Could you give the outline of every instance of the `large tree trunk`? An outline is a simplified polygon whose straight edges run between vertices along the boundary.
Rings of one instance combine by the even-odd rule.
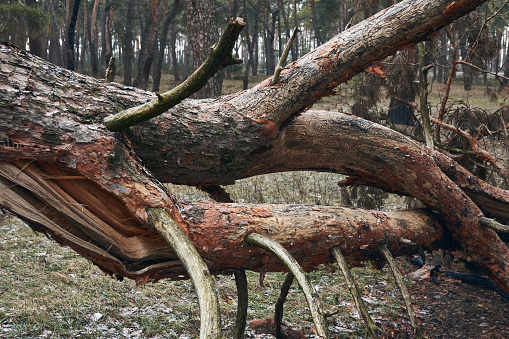
[[[0,204],[18,214],[37,229],[45,231],[61,242],[70,246],[108,272],[144,281],[168,277],[176,279],[187,277],[180,262],[156,231],[149,215],[152,208],[164,209],[188,236],[215,274],[240,268],[281,270],[282,266],[275,259],[244,243],[243,236],[253,232],[263,233],[281,242],[308,270],[329,259],[329,249],[338,244],[347,256],[358,260],[377,259],[376,245],[384,240],[396,254],[413,251],[398,242],[402,236],[425,246],[437,245],[444,225],[472,260],[484,266],[490,275],[505,291],[509,292],[509,250],[495,232],[480,225],[481,208],[494,216],[507,217],[509,192],[489,186],[443,155],[380,125],[349,115],[320,111],[305,111],[319,98],[333,93],[334,87],[366,69],[374,62],[418,41],[479,5],[483,1],[465,1],[458,5],[442,0],[402,2],[346,31],[285,68],[275,87],[268,79],[251,89],[214,100],[186,100],[155,119],[119,133],[109,132],[102,123],[104,117],[155,98],[154,94],[96,80],[58,68],[28,54],[7,46],[0,47],[0,183]],[[423,212],[396,212],[391,214],[326,207],[302,207],[203,203],[188,205],[176,202],[160,181],[204,186],[234,183],[238,179],[259,174],[290,170],[324,170],[350,175],[350,184],[369,184],[416,197],[430,209],[438,212],[443,224]]]

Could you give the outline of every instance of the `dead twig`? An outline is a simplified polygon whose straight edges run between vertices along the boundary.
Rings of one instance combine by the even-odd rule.
[[[399,287],[406,306],[407,310],[410,320],[411,325],[414,330],[416,338],[420,339],[424,337],[423,333],[420,327],[414,310],[409,292],[404,282],[403,277],[396,264],[396,263],[385,242],[381,242],[383,243],[378,244],[378,248],[379,252],[383,255],[386,260],[393,275]]]

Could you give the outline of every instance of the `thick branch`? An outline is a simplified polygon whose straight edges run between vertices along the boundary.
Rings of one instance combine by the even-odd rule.
[[[270,86],[270,78],[249,90],[238,94],[229,101],[236,109],[247,113],[256,119],[264,119],[270,121],[279,127],[289,120],[295,113],[305,110],[322,97],[335,94],[334,87],[362,72],[376,61],[393,54],[405,46],[412,45],[426,38],[429,34],[437,31],[451,22],[473,10],[484,2],[483,0],[467,0],[459,2],[452,2],[448,0],[406,0],[398,3],[339,34],[324,44],[283,69],[279,82],[275,86]]]
[[[233,58],[231,53],[237,39],[245,24],[240,17],[234,21],[231,17],[218,43],[212,49],[209,57],[190,77],[173,89],[163,94],[159,94],[157,99],[149,102],[145,104],[122,111],[112,116],[105,118],[104,123],[107,128],[112,131],[118,131],[123,130],[153,118],[163,113],[170,108],[173,107],[196,92],[200,90],[215,73],[220,69],[229,65],[241,63],[241,60]]]

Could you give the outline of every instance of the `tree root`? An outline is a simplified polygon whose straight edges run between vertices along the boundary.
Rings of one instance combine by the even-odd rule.
[[[243,339],[246,325],[248,304],[248,288],[246,275],[244,270],[238,270],[233,272],[234,273],[237,290],[238,299],[237,312],[235,326],[234,339]]]
[[[288,272],[284,281],[281,287],[280,295],[276,303],[275,308],[274,322],[275,324],[275,333],[276,339],[283,339],[282,331],[281,327],[283,315],[283,307],[287,297],[290,288],[294,280],[294,276],[292,272]]]
[[[348,287],[356,305],[358,312],[361,314],[370,337],[374,339],[379,337],[377,333],[380,329],[375,325],[370,316],[361,297],[352,275],[348,267],[348,265],[339,247],[337,245],[330,249],[332,254],[336,260],[345,278]]]
[[[323,311],[319,297],[312,285],[308,281],[302,268],[297,262],[282,245],[275,241],[262,235],[255,233],[246,235],[245,240],[248,244],[260,247],[272,253],[285,263],[288,268],[296,278],[306,298],[316,329],[318,335],[323,338],[328,338],[326,323],[323,315]]]
[[[418,321],[414,311],[410,295],[408,290],[403,280],[403,277],[396,264],[396,263],[389,250],[386,243],[382,242],[378,244],[378,249],[384,257],[389,265],[389,267],[399,287],[407,309],[411,324],[417,339],[424,338],[423,333],[418,323]]]
[[[157,230],[178,256],[190,276],[196,291],[200,308],[200,318],[201,322],[200,333],[200,339],[217,339],[221,338],[221,326],[219,304],[217,295],[215,289],[215,284],[206,265],[193,245],[177,224],[165,210],[161,208],[148,208],[147,212],[151,226]]]

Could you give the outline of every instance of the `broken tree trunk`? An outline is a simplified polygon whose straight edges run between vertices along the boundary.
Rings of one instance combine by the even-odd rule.
[[[105,117],[156,98],[154,94],[93,79],[61,69],[9,46],[0,45],[0,172],[1,177],[0,204],[90,259],[107,272],[136,279],[141,283],[166,277],[176,279],[188,277],[176,256],[152,226],[147,214],[149,208],[164,208],[193,243],[213,274],[249,269],[284,270],[283,265],[269,255],[246,244],[243,237],[255,231],[281,242],[307,271],[329,260],[329,249],[338,245],[349,260],[377,260],[376,245],[383,238],[395,255],[414,250],[402,246],[398,241],[401,236],[424,246],[430,246],[442,237],[441,227],[433,217],[422,212],[396,212],[392,214],[326,207],[303,207],[199,203],[187,205],[176,202],[160,182],[200,185],[232,184],[237,179],[263,173],[294,170],[318,170],[349,174],[351,183],[380,186],[392,191],[413,196],[440,213],[454,238],[474,260],[487,268],[492,278],[505,290],[509,290],[509,251],[495,232],[480,225],[481,208],[492,205],[491,214],[507,213],[508,193],[479,181],[451,160],[385,127],[345,114],[305,110],[317,100],[332,93],[335,86],[362,71],[376,61],[424,38],[456,18],[473,9],[483,1],[404,1],[347,30],[284,69],[279,82],[273,87],[268,79],[250,90],[213,100],[186,100],[158,117],[123,132],[109,132],[102,123]],[[450,173],[461,173],[465,179]]]

